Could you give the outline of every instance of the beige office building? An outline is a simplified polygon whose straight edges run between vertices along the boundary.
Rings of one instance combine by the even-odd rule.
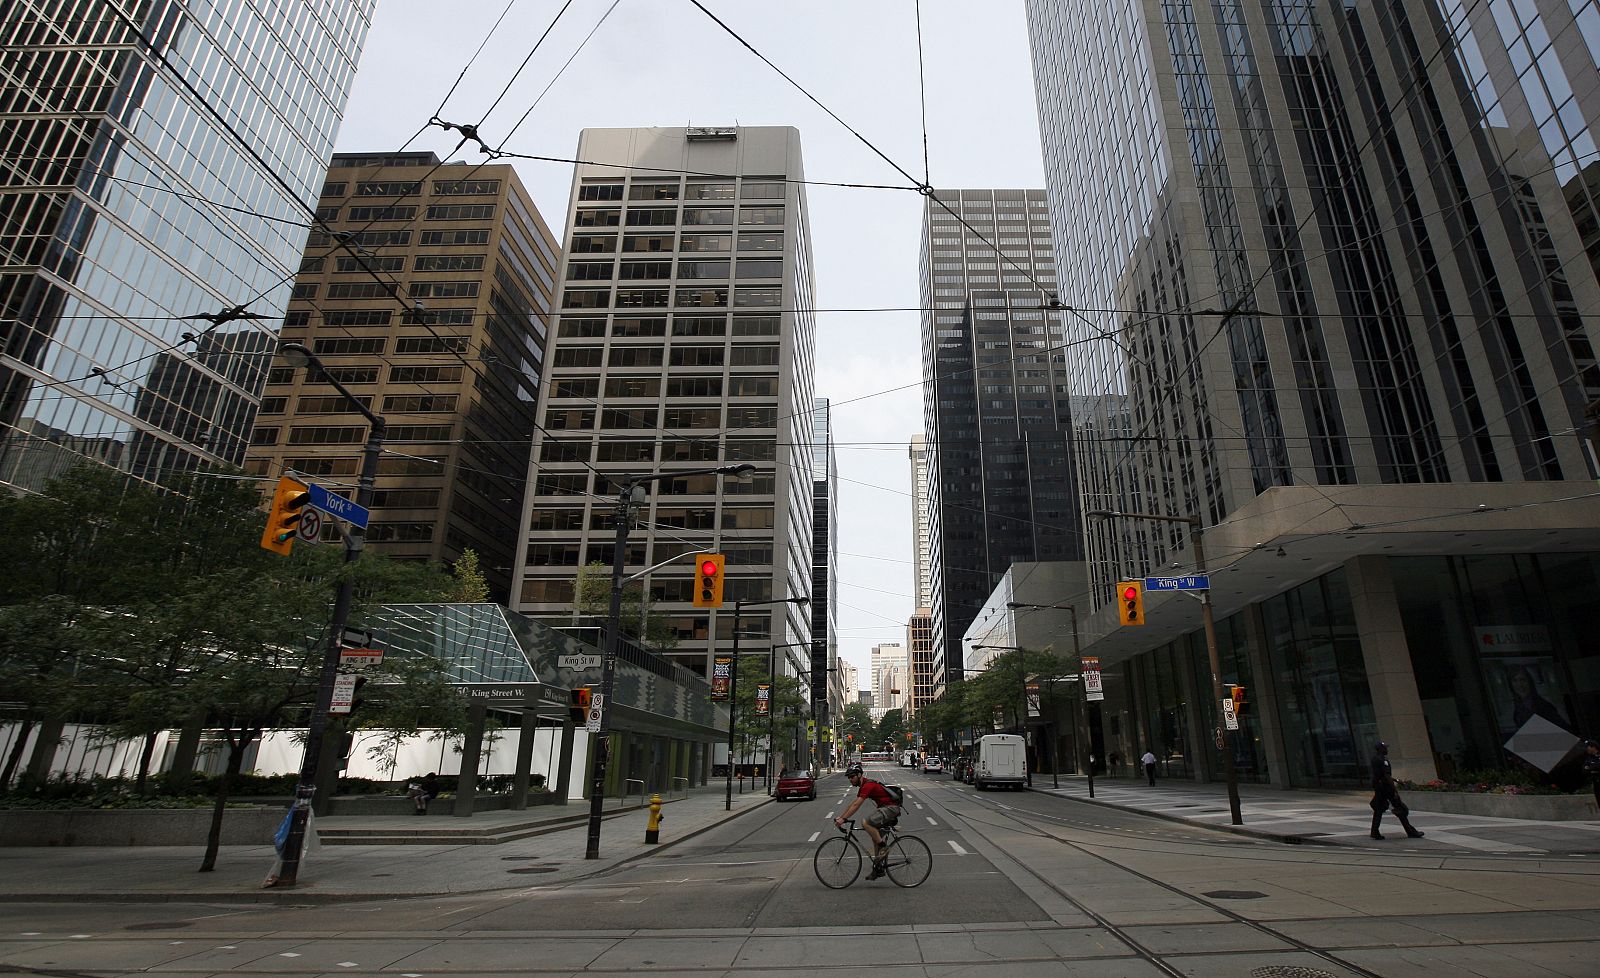
[[[779,601],[811,595],[813,508],[812,434],[814,349],[813,288],[799,134],[789,127],[585,129],[579,140],[573,183],[558,324],[552,336],[530,471],[532,486],[523,517],[514,608],[542,620],[574,618],[574,581],[580,567],[595,561],[611,568],[616,544],[615,516],[620,488],[632,478],[657,475],[630,531],[624,562],[628,575],[638,575],[667,634],[663,651],[685,666],[703,673],[713,652],[732,648],[735,600],[756,603],[742,615],[742,649],[757,654],[776,646],[780,673],[803,674],[810,661],[811,610]],[[727,556],[725,603],[719,611],[693,607],[691,553],[719,552]],[[745,462],[757,467],[749,480],[685,473]]]
[[[319,202],[319,215],[329,231],[312,230],[282,332],[283,341],[304,343],[366,407],[386,419],[387,432],[367,540],[377,550],[405,559],[452,561],[468,548],[477,552],[495,598],[507,599],[515,541],[559,253],[557,242],[509,165],[442,164],[432,152],[392,154],[335,154]],[[255,474],[274,476],[292,470],[352,497],[370,425],[332,386],[278,358],[269,373],[246,465]]]

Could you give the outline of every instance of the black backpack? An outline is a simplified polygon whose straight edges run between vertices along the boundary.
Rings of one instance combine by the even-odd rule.
[[[903,806],[904,800],[904,790],[901,786],[888,784],[880,783],[892,800],[893,804],[897,806]]]

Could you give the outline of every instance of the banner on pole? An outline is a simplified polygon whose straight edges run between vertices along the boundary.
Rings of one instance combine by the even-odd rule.
[[[715,701],[728,701],[731,682],[733,659],[731,655],[718,655],[714,657],[711,684],[711,693],[710,700]]]
[[[1104,697],[1100,667],[1100,661],[1098,656],[1082,656],[1080,663],[1081,675],[1087,701],[1103,701]]]
[[[769,684],[758,684],[757,689],[756,707],[755,712],[757,716],[767,716],[770,712],[770,700],[771,688]]]
[[[1027,710],[1029,718],[1036,718],[1041,715],[1040,704],[1040,686],[1033,684],[1029,684],[1026,688]]]

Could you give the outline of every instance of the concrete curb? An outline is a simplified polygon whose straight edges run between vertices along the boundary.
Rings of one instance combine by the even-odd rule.
[[[238,891],[125,892],[0,894],[0,903],[62,903],[88,900],[105,903],[200,903],[314,905],[423,899],[471,895],[483,895],[515,890],[526,890],[535,884],[522,883],[465,890],[410,891],[402,893],[338,893],[288,889],[284,890],[258,889]],[[746,814],[773,803],[771,796],[748,806],[736,810],[669,841],[661,842],[651,849],[557,880],[550,881],[551,885],[586,879],[618,867],[633,864],[710,831]]]

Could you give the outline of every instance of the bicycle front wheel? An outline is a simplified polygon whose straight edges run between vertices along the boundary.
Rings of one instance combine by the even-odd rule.
[[[886,871],[892,882],[904,888],[916,887],[925,881],[931,873],[932,856],[929,846],[919,838],[908,836],[901,836],[892,843],[887,854]]]
[[[859,875],[863,860],[860,848],[844,837],[825,840],[817,849],[814,858],[814,868],[817,878],[826,886],[833,889],[842,889],[852,884]]]

